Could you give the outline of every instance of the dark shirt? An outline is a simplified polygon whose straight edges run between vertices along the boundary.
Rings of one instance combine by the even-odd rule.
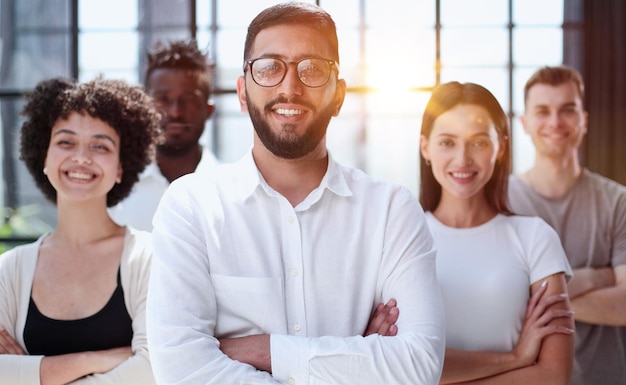
[[[125,306],[124,296],[119,269],[118,268],[117,281],[117,286],[111,297],[105,306],[94,315],[82,319],[72,320],[58,320],[49,318],[41,314],[31,296],[23,335],[28,354],[50,356],[79,352],[104,350],[119,347],[130,346],[133,335],[132,320]]]

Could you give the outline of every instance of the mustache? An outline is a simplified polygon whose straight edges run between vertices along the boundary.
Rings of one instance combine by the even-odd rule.
[[[270,111],[274,105],[279,104],[298,104],[303,106],[314,111],[317,107],[311,103],[300,98],[296,96],[291,97],[279,96],[269,101],[265,105],[265,110]]]

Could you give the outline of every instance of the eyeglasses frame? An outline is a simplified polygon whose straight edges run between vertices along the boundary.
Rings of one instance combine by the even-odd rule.
[[[324,83],[318,86],[310,86],[304,83],[300,77],[298,72],[297,74],[298,79],[301,83],[307,87],[312,88],[318,88],[322,87],[326,85],[330,79],[330,75],[334,67],[339,73],[339,64],[335,60],[317,57],[309,57],[303,58],[297,61],[292,61],[288,62],[279,58],[271,57],[259,57],[257,58],[251,59],[244,61],[243,72],[245,73],[249,68],[252,80],[258,85],[262,87],[269,88],[277,86],[283,82],[287,73],[287,69],[283,74],[282,78],[274,85],[269,86],[267,85],[262,85],[258,83],[253,74],[252,67],[253,63],[261,59],[270,59],[277,60],[285,64],[285,68],[287,68],[291,65],[295,65],[297,70],[297,65],[301,62],[305,60],[316,59],[326,61],[331,67],[329,72],[328,77]]]

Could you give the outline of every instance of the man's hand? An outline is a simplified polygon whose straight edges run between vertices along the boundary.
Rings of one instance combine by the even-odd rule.
[[[391,299],[385,304],[379,303],[372,315],[363,336],[367,336],[373,334],[379,334],[383,336],[397,336],[398,330],[396,323],[399,316],[399,308],[397,307],[397,303],[395,299]]]
[[[4,328],[0,327],[0,354],[26,355],[26,352],[22,348],[10,334]]]

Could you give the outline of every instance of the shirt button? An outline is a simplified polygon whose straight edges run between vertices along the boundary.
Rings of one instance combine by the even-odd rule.
[[[298,270],[294,268],[293,270],[292,268],[290,272],[291,276],[297,276],[298,274]]]
[[[294,385],[295,383],[295,379],[291,377],[290,376],[287,380],[287,383],[291,385]]]
[[[301,325],[299,324],[295,324],[294,326],[294,330],[296,331],[300,331],[301,329]]]
[[[295,220],[293,216],[289,216],[291,217],[288,217],[288,221],[290,224],[294,223],[294,219]]]

